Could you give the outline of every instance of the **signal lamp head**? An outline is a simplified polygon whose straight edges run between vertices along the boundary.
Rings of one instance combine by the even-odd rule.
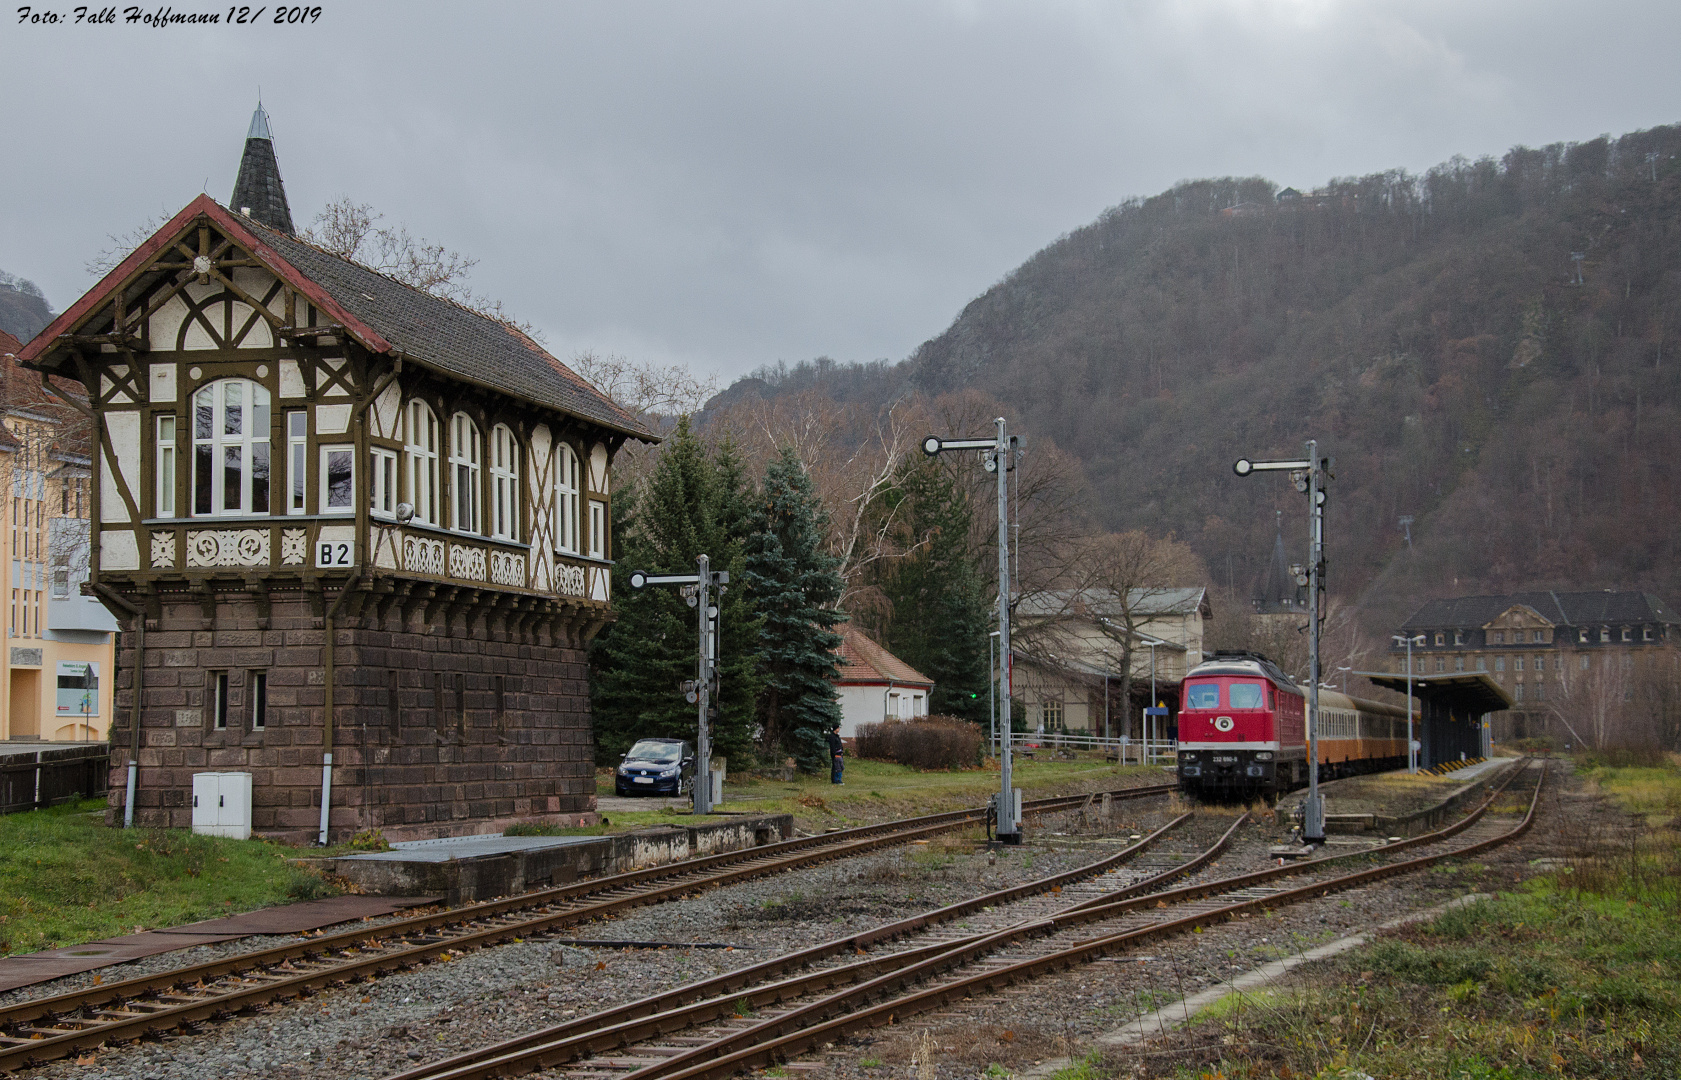
[[[647,577],[645,573],[638,571],[630,575],[629,581],[632,587],[638,589],[644,588],[647,582]]]
[[[1246,476],[1251,474],[1253,470],[1253,463],[1248,459],[1239,459],[1233,466],[1234,473],[1239,476]]]
[[[942,440],[936,436],[931,435],[926,437],[922,442],[922,450],[924,454],[931,457],[937,455],[941,452],[942,444]]]

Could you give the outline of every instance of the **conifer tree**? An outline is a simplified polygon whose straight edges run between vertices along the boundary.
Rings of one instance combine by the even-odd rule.
[[[633,569],[653,573],[693,573],[698,554],[708,554],[713,569],[731,569],[733,581],[742,566],[741,528],[729,526],[742,518],[739,465],[732,458],[724,471],[708,454],[684,416],[666,444],[643,490],[622,489],[614,498],[614,592],[619,620],[597,639],[592,654],[592,697],[598,760],[612,762],[639,737],[697,737],[696,708],[685,700],[679,684],[696,676],[697,615],[677,589],[662,587],[632,589],[628,579]],[[751,764],[756,702],[756,622],[743,587],[726,592],[722,606],[720,714],[710,727],[713,749],[738,765]]]
[[[986,722],[989,616],[986,589],[977,567],[970,541],[972,514],[967,493],[938,461],[918,457],[907,466],[897,483],[906,530],[917,547],[905,558],[881,561],[877,584],[891,611],[882,634],[883,645],[935,683],[929,702],[931,713],[957,716],[979,723]]]
[[[837,654],[842,637],[831,629],[844,617],[835,607],[843,588],[836,560],[823,549],[827,520],[806,470],[792,447],[787,447],[769,464],[754,516],[754,530],[747,540],[746,575],[762,622],[760,671],[763,679],[759,713],[764,743],[782,746],[805,771],[818,771],[827,765],[826,734],[841,717],[834,681],[838,676]]]

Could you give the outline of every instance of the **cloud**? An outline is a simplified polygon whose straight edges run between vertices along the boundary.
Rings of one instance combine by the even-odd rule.
[[[588,348],[688,363],[729,376],[784,358],[900,359],[1033,251],[1123,199],[1196,175],[1261,174],[1301,187],[1346,175],[1640,127],[1678,119],[1681,91],[1664,50],[1681,26],[1673,6],[1402,2],[896,3],[858,1],[844,4],[714,3],[330,5],[317,26],[155,31],[136,28],[5,28],[9,212],[0,223],[8,270],[37,279],[61,308],[90,284],[80,267],[105,236],[204,191],[226,199],[258,85],[262,87],[295,215],[302,222],[340,193],[373,203],[413,231],[480,258],[473,284],[542,328],[558,351]]]

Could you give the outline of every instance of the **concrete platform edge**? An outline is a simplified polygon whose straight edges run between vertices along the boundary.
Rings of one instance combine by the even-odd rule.
[[[367,894],[392,896],[442,894],[451,906],[524,892],[534,888],[566,884],[587,878],[678,862],[692,857],[746,849],[788,839],[794,834],[792,814],[739,816],[724,821],[692,826],[663,826],[581,840],[577,843],[441,861],[363,860],[352,858],[302,859],[294,861],[347,879]]]

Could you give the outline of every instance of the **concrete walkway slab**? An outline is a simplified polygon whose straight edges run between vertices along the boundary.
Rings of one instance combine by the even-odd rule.
[[[223,918],[110,938],[57,949],[0,958],[0,992],[172,951],[249,936],[291,934],[382,915],[440,900],[438,896],[398,897],[374,896],[340,896],[267,908]]]

